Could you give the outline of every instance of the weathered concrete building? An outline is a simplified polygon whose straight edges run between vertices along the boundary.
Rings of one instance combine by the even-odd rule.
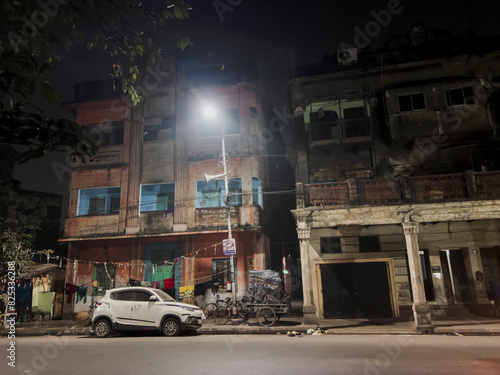
[[[266,95],[253,65],[228,66],[224,71],[199,73],[189,80],[173,59],[155,70],[161,73],[144,76],[144,100],[135,108],[127,100],[118,98],[102,83],[85,83],[77,86],[74,102],[66,105],[75,113],[77,122],[90,127],[102,146],[94,160],[73,164],[71,174],[69,212],[62,241],[69,244],[68,264],[66,277],[68,300],[64,310],[67,314],[84,310],[108,288],[140,283],[165,289],[179,297],[184,293],[207,299],[215,298],[216,293],[224,293],[230,276],[229,256],[224,255],[221,243],[228,235],[228,213],[224,199],[225,193],[223,176],[206,183],[204,174],[219,175],[224,172],[220,165],[221,147],[221,124],[225,127],[226,154],[228,158],[231,227],[237,250],[235,258],[237,295],[244,295],[249,269],[265,269],[269,256],[269,242],[261,227],[264,204],[262,194],[267,182],[266,144],[258,141],[264,127]],[[203,117],[203,104],[208,101],[215,102],[220,111],[215,121]],[[72,294],[78,292],[90,295],[85,303],[76,300]]]
[[[408,36],[408,45],[403,45],[393,40],[377,53],[360,53],[354,49],[339,52],[334,61],[298,68],[289,83],[290,102],[295,115],[294,125],[296,156],[297,208],[292,212],[296,220],[301,256],[305,322],[313,322],[318,318],[388,318],[400,316],[402,311],[412,309],[417,330],[432,330],[432,317],[463,308],[478,313],[489,313],[491,305],[487,298],[488,279],[500,279],[500,147],[498,132],[500,53],[492,43],[466,39],[457,41],[446,35],[434,34],[432,43],[423,29],[416,28]]]

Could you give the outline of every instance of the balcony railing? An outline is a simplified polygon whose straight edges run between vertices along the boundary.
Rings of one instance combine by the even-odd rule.
[[[487,172],[481,172],[475,173],[475,182],[477,189],[477,193],[478,197],[483,198],[495,198],[500,196],[500,171],[489,171]]]
[[[348,199],[348,195],[347,182],[336,182],[338,183],[333,183],[315,184],[307,185],[309,188],[309,194],[308,205],[312,206],[329,205],[344,205]]]
[[[414,200],[418,202],[421,202],[433,200],[455,200],[465,198],[464,185],[464,178],[463,174],[447,174],[445,175],[421,176],[411,178],[412,183]]]
[[[360,180],[350,179],[344,182],[339,182],[315,184],[306,184],[302,187],[298,186],[297,195],[298,202],[297,207],[306,206],[327,206],[342,207],[356,205],[381,205],[409,203],[429,203],[439,201],[451,201],[471,199],[495,199],[500,198],[500,171],[480,172],[467,171],[462,174],[447,174],[411,177],[411,178]]]
[[[317,122],[309,124],[310,130],[310,142],[329,140],[335,140],[339,141],[343,139],[361,137],[367,137],[371,136],[370,123],[370,118],[359,118],[357,119],[347,119],[336,121]]]

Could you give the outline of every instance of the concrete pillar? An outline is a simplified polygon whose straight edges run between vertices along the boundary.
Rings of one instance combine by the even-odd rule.
[[[404,221],[402,224],[404,232],[406,243],[410,275],[412,287],[413,299],[414,327],[419,332],[432,332],[433,330],[430,311],[428,303],[426,301],[424,285],[420,261],[420,257],[418,239],[418,223],[410,221]]]
[[[475,247],[470,247],[464,250],[464,260],[469,277],[469,286],[471,290],[472,307],[477,315],[487,315],[491,310],[491,305],[487,297],[487,280],[484,280],[483,268],[480,253]]]
[[[313,292],[312,271],[310,267],[309,246],[310,230],[305,219],[297,219],[297,230],[300,247],[301,270],[302,274],[303,302],[303,316],[304,324],[313,324],[317,322],[316,312],[316,308],[313,304]]]

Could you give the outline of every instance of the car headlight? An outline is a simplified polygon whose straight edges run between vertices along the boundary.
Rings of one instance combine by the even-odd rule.
[[[193,312],[199,310],[201,310],[197,307],[194,307],[180,306],[184,309],[188,311]]]

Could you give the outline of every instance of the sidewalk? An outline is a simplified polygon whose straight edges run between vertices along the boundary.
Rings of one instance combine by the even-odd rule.
[[[303,325],[301,315],[289,315],[283,317],[271,327],[262,327],[253,319],[235,326],[229,322],[225,325],[218,325],[211,321],[205,320],[202,327],[198,330],[198,334],[286,334],[294,331],[300,334],[305,333],[310,329],[314,330],[319,327],[330,334],[345,335],[419,335],[413,326],[413,322],[406,319],[373,320],[361,319],[324,319],[319,321],[317,325]],[[444,317],[433,321],[434,329],[434,334],[445,335],[500,335],[500,320],[496,319],[476,316],[459,316],[455,317]],[[50,335],[54,336],[81,335],[91,335],[90,328],[86,322],[79,322],[68,320],[51,320],[25,323],[20,323],[15,326],[15,337],[28,336],[41,336]],[[7,336],[8,330],[2,327],[0,331],[0,336]]]

